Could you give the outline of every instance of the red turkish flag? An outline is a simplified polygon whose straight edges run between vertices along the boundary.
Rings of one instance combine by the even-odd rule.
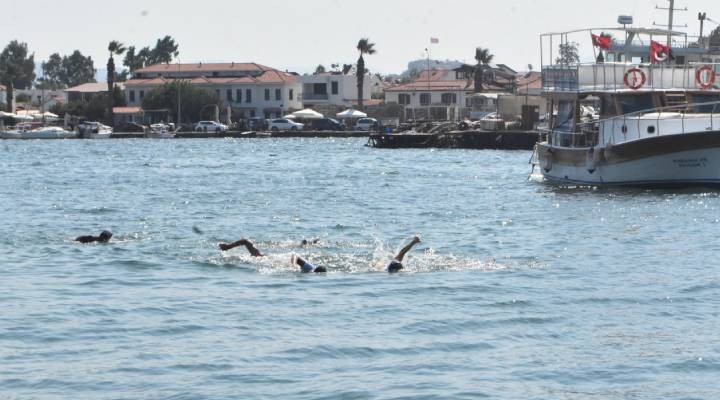
[[[610,49],[611,39],[612,38],[604,36],[600,36],[593,34],[591,34],[593,46],[598,47],[602,49],[608,50]]]
[[[655,41],[651,41],[650,48],[650,58],[652,63],[661,63],[669,60],[674,58],[670,47],[662,44]]]

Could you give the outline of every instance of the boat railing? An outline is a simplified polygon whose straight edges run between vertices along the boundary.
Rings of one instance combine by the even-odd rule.
[[[548,136],[567,135],[574,135],[583,136],[590,132],[600,131],[603,126],[610,124],[611,142],[618,143],[650,136],[659,136],[663,134],[661,120],[680,119],[680,129],[672,132],[676,134],[685,134],[688,127],[687,120],[692,116],[702,115],[709,118],[709,126],[704,126],[704,130],[714,131],[720,128],[720,101],[711,101],[650,108],[618,116],[575,123],[575,132],[570,132],[547,129],[539,130],[541,134]],[[643,122],[647,123],[648,119],[640,117],[656,113],[655,124],[651,126],[654,131],[648,135],[641,135]],[[709,112],[687,112],[690,108],[708,107]],[[628,129],[631,124],[637,124],[635,132]],[[677,112],[678,116],[666,114],[673,111]],[[697,131],[697,125],[692,125],[693,132]],[[618,135],[622,135],[622,140],[618,140]],[[608,132],[606,128],[603,132]],[[629,132],[631,136],[627,137]]]
[[[547,65],[542,67],[542,84],[544,92],[599,92],[670,90],[702,90],[711,91],[720,89],[718,77],[720,73],[720,63],[691,63],[678,65],[645,63],[637,64],[622,62],[594,62],[592,63],[560,64]]]

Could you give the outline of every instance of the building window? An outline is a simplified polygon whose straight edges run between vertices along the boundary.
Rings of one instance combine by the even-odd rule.
[[[254,110],[250,110],[250,117],[252,118],[256,117],[256,111]]]
[[[398,103],[401,105],[409,105],[411,101],[411,96],[408,94],[399,94],[398,97]]]
[[[226,95],[228,102],[233,102],[232,91],[231,89],[226,89]]]
[[[426,106],[430,105],[431,101],[431,94],[429,93],[423,93],[421,94],[420,95],[420,104],[424,106]]]
[[[237,103],[241,103],[242,101],[242,89],[237,89],[236,92],[236,101]]]
[[[270,101],[270,89],[265,89],[264,93],[265,101]]]
[[[251,103],[252,101],[252,90],[250,89],[246,89],[246,97],[245,102],[247,103]]]
[[[144,92],[145,91],[141,90],[139,92],[139,98],[141,101],[144,97]]]
[[[289,89],[289,100],[294,100],[294,91],[293,89]]]
[[[441,101],[442,103],[447,105],[451,104],[455,104],[457,101],[457,97],[455,93],[443,93],[441,97]]]
[[[282,93],[281,89],[276,89],[275,92],[275,97],[276,101],[281,101],[282,99]]]
[[[331,92],[333,95],[337,95],[339,92],[339,86],[337,81],[333,81],[332,83],[331,81]]]
[[[130,92],[129,90],[129,102],[135,102],[135,91],[131,90]]]

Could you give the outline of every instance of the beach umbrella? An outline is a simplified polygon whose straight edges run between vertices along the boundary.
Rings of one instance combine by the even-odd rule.
[[[293,119],[297,118],[296,116],[292,114],[288,114],[283,117],[285,119]]]
[[[348,109],[340,113],[336,114],[337,117],[342,119],[355,118],[363,118],[367,117],[367,114],[355,109]]]
[[[17,117],[16,114],[4,112],[5,111],[0,111],[0,118],[15,118]]]
[[[309,120],[314,119],[320,119],[324,118],[324,115],[317,112],[311,109],[305,109],[292,113],[296,118]]]

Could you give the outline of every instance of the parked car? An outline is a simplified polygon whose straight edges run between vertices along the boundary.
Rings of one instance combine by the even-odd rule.
[[[301,130],[305,127],[303,124],[292,121],[288,119],[280,118],[282,119],[275,119],[270,122],[269,127],[271,131],[296,131]]]
[[[322,119],[313,120],[310,125],[310,129],[318,131],[345,131],[345,125],[336,120],[329,118],[324,118]]]
[[[228,131],[228,126],[214,121],[199,121],[195,127],[195,132],[210,132],[223,133]]]
[[[356,124],[354,129],[358,131],[372,131],[377,129],[378,127],[378,122],[376,119],[372,118],[360,118],[362,119],[358,120]]]

